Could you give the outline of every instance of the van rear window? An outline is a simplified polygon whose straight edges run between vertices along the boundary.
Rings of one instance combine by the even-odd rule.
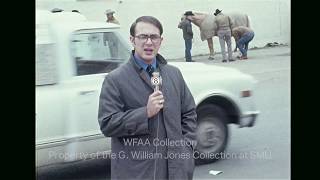
[[[49,44],[37,44],[36,47],[36,84],[37,86],[42,85],[55,84],[57,81],[57,76],[55,60],[56,59],[55,54],[56,56],[56,46],[53,42]]]

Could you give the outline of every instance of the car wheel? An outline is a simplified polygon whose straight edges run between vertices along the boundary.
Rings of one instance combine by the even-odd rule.
[[[198,124],[196,132],[197,138],[197,145],[194,154],[196,164],[205,164],[213,162],[221,158],[221,154],[225,149],[227,144],[228,138],[228,129],[226,121],[226,114],[224,110],[218,106],[213,104],[202,105],[197,111],[198,119]]]

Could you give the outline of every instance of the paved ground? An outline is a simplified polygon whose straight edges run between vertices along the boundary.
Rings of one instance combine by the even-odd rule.
[[[253,128],[246,128],[240,129],[235,126],[230,126],[231,137],[227,149],[228,153],[242,154],[249,153],[259,154],[259,156],[255,156],[248,158],[235,158],[227,159],[211,164],[200,166],[195,169],[194,179],[290,179],[290,144],[291,140],[290,121],[290,76],[291,70],[290,47],[286,46],[266,48],[249,51],[248,56],[250,60],[242,61],[237,61],[230,63],[221,63],[221,55],[216,56],[218,60],[212,62],[200,57],[194,58],[200,62],[235,68],[252,75],[258,80],[257,87],[254,93],[257,106],[261,113],[258,118],[257,122]],[[223,173],[215,176],[209,174],[209,170],[216,170],[223,171]]]

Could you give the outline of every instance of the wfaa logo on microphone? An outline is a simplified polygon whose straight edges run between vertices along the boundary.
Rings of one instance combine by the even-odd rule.
[[[159,87],[161,85],[162,81],[161,76],[160,78],[159,72],[153,72],[152,74],[151,81],[152,85],[156,87]]]

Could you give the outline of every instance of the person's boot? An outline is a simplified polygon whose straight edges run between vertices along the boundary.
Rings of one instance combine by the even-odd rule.
[[[243,54],[240,58],[240,60],[244,60],[248,59],[247,56],[243,56]]]

